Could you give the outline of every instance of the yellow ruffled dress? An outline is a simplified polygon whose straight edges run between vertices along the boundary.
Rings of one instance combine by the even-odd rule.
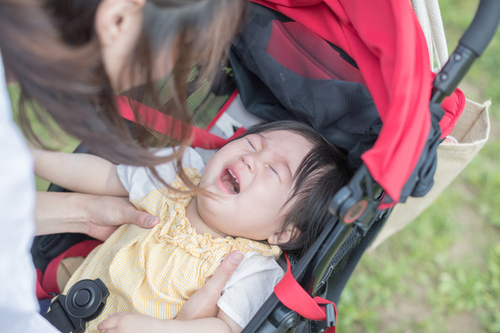
[[[73,284],[80,280],[100,278],[111,292],[103,313],[97,318],[87,324],[86,333],[97,332],[97,325],[110,314],[120,312],[137,312],[162,319],[173,319],[184,304],[196,291],[202,287],[213,274],[223,258],[233,251],[239,250],[245,253],[254,251],[266,256],[280,256],[281,250],[276,246],[272,246],[242,238],[213,238],[208,234],[198,234],[191,226],[185,215],[191,196],[162,189],[151,192],[143,198],[133,200],[133,204],[139,209],[160,217],[160,223],[151,230],[138,227],[134,225],[123,225],[103,244],[93,250],[71,278],[65,288],[65,294]],[[187,174],[195,183],[199,183],[200,176],[196,169],[186,169]],[[187,190],[178,177],[172,185],[177,188]]]

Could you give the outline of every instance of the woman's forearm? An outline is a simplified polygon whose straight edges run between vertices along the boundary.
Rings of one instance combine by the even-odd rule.
[[[86,210],[89,200],[93,200],[93,196],[89,195],[73,193],[49,192],[37,192],[37,196],[35,212],[36,231],[36,235],[56,233],[71,232],[88,233],[89,228],[88,224],[89,220],[86,214]]]

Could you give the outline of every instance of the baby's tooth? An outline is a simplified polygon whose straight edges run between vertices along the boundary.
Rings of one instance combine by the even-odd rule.
[[[238,179],[236,177],[230,169],[228,169],[228,170],[230,174],[235,180],[238,184],[239,183]]]

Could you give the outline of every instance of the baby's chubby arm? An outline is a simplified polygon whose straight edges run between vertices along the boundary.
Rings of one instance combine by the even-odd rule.
[[[117,166],[102,158],[93,155],[85,154],[74,154],[41,150],[30,148],[35,161],[35,174],[40,177],[69,190],[76,192],[98,195],[119,196],[128,196],[128,193],[122,184],[118,176],[117,170]]]

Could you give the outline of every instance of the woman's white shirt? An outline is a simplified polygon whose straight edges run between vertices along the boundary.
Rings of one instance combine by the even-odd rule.
[[[7,90],[2,59],[0,53],[0,332],[31,332],[54,333],[59,332],[38,313],[38,304],[35,294],[35,282],[36,274],[30,252],[35,230],[35,226],[33,218],[36,190],[33,169],[33,161],[25,142],[18,128],[12,118],[11,104]]]

